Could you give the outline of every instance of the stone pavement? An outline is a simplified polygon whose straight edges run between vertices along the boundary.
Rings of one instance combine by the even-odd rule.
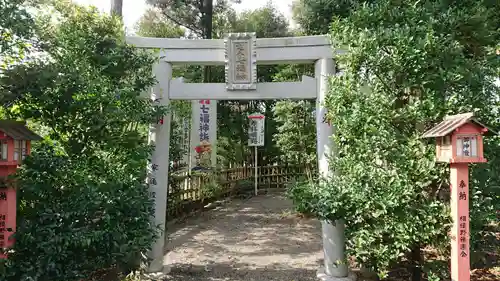
[[[322,260],[321,230],[319,222],[312,219],[300,218],[293,214],[292,203],[282,193],[271,193],[266,195],[261,195],[244,200],[240,199],[235,199],[216,208],[202,213],[169,227],[166,259],[171,267],[171,272],[167,280],[184,281],[190,280],[231,281],[241,280],[250,281],[266,281],[270,280],[285,281],[302,281],[317,280],[316,273]]]

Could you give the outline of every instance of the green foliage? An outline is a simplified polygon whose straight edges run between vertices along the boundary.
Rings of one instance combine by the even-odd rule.
[[[494,230],[493,224],[498,224],[498,212],[500,204],[500,175],[498,168],[500,164],[500,139],[497,137],[490,137],[485,139],[484,148],[488,164],[481,164],[473,167],[469,178],[470,184],[470,191],[469,195],[470,203],[470,214],[471,246],[474,251],[471,256],[472,265],[480,261],[485,258],[484,252],[490,252],[494,253],[500,251],[498,243],[491,241],[498,241],[497,234]]]
[[[130,148],[140,139],[137,130],[138,125],[151,123],[160,112],[159,108],[153,107],[148,99],[139,98],[140,93],[152,85],[154,80],[151,74],[151,66],[154,60],[149,54],[137,50],[130,46],[125,45],[120,21],[101,16],[96,12],[82,8],[61,6],[61,14],[66,17],[55,27],[50,21],[39,29],[39,36],[43,41],[43,52],[48,57],[14,67],[5,74],[1,81],[2,90],[5,94],[0,100],[3,104],[11,104],[10,116],[26,119],[38,119],[52,130],[49,136],[55,140],[61,140],[66,152],[73,155],[93,154],[96,150],[103,149],[118,152],[117,147]]]
[[[241,191],[253,191],[254,189],[254,181],[248,179],[244,179],[242,180],[238,180],[236,184],[238,190]]]
[[[191,118],[191,101],[177,100],[171,102],[170,107],[170,111],[172,115],[171,122],[171,127],[170,150],[170,161],[180,161],[188,152],[189,146],[188,144],[186,148],[186,139],[190,135],[185,132],[191,130],[190,122]]]
[[[288,197],[292,199],[294,206],[295,210],[299,213],[307,215],[314,215],[310,212],[316,208],[312,205],[315,201],[315,197],[314,190],[317,186],[317,184],[315,184],[311,181],[306,181],[302,180],[290,185],[287,189]]]
[[[18,225],[14,250],[6,264],[7,270],[3,280],[79,280],[87,277],[95,271],[117,265],[124,271],[135,265],[140,253],[148,250],[156,234],[149,216],[152,212],[153,201],[147,197],[148,191],[141,178],[131,174],[127,168],[143,168],[135,165],[131,167],[119,167],[114,163],[97,157],[89,158],[75,158],[59,154],[49,143],[38,149],[32,156],[27,158],[17,177],[19,184],[18,194],[20,201]],[[138,156],[136,161],[143,162],[145,156]]]
[[[164,16],[170,21],[180,26],[187,28],[193,36],[208,39],[213,38],[217,31],[214,27],[217,26],[222,27],[230,25],[231,21],[234,20],[235,13],[230,7],[231,2],[240,2],[240,0],[229,1],[225,0],[217,1],[207,0],[209,1],[185,0],[147,0],[146,2],[160,8]]]
[[[297,101],[283,100],[275,103],[272,117],[275,122],[276,132],[273,136],[273,140],[280,153],[279,157],[281,161],[291,164],[310,164],[316,162],[316,139],[315,108],[316,104],[314,100]],[[300,81],[303,75],[314,76],[313,65],[286,65],[279,70],[273,77],[273,81],[279,82],[294,81]]]
[[[171,123],[170,156],[170,160],[175,162],[181,160],[183,156],[188,152],[184,144],[185,138],[185,125],[191,118],[191,101],[177,100],[173,100],[170,105],[172,116]],[[169,20],[166,16],[156,9],[148,9],[136,25],[136,33],[141,36],[147,37],[170,38],[180,38],[184,36],[184,30],[178,25]],[[173,77],[184,77],[187,82],[193,82],[195,75],[201,75],[201,68],[198,66],[174,66],[173,73]],[[186,130],[191,130],[189,125]]]
[[[205,199],[209,199],[216,198],[220,195],[223,190],[223,186],[219,184],[216,177],[212,174],[205,174],[202,176],[208,177],[208,181],[204,183],[201,189],[202,198]]]
[[[265,38],[284,37],[290,35],[289,29],[289,25],[285,17],[269,2],[266,6],[252,11],[246,11],[238,15],[237,18],[232,27],[232,32],[256,32],[256,36],[259,38]]]
[[[136,32],[141,36],[149,37],[168,38],[181,38],[184,34],[184,30],[179,26],[168,20],[162,13],[155,9],[148,9],[145,13],[137,23],[136,26]]]
[[[448,247],[449,211],[446,201],[438,200],[438,191],[448,189],[446,165],[435,164],[433,143],[424,143],[419,138],[424,130],[434,125],[446,114],[474,111],[480,120],[495,127],[499,125],[497,120],[499,89],[493,84],[499,64],[493,50],[500,36],[496,30],[500,5],[489,1],[462,1],[458,2],[426,1],[395,2],[388,0],[356,6],[345,15],[340,15],[334,20],[331,31],[335,48],[348,50],[347,54],[337,58],[344,69],[344,75],[331,78],[331,93],[327,98],[328,118],[336,127],[335,141],[338,145],[337,156],[330,161],[336,174],[318,187],[296,188],[294,195],[303,208],[323,219],[334,220],[344,217],[347,226],[348,252],[361,264],[377,271],[382,278],[392,266],[402,261],[412,249],[428,246],[443,251]],[[473,234],[493,218],[492,206],[498,206],[498,168],[498,138],[488,140],[490,163],[473,166],[471,187],[472,221],[477,220],[471,225]],[[473,239],[473,249],[478,241]],[[439,274],[440,270],[433,270],[434,274]]]
[[[314,110],[315,108],[315,101],[278,101],[274,108],[274,118],[279,126],[273,138],[281,153],[282,160],[290,164],[308,164],[315,163],[316,159],[316,130]]]
[[[349,16],[351,12],[357,8],[359,4],[376,2],[372,0],[365,1],[355,0],[295,0],[292,9],[294,19],[308,35],[312,35],[327,34],[334,17],[344,18]]]
[[[155,82],[151,72],[154,57],[125,44],[123,29],[119,19],[101,15],[97,11],[59,1],[48,16],[42,16],[34,29],[39,53],[38,58],[11,67],[0,80],[0,102],[5,105],[11,118],[34,120],[38,128],[47,128],[46,141],[25,162],[17,177],[19,188],[19,201],[18,226],[15,246],[1,280],[81,280],[97,270],[116,267],[125,271],[136,266],[155,238],[158,228],[150,222],[154,205],[145,182],[147,161],[153,149],[147,145],[146,127],[166,112],[164,107],[154,106],[150,100],[139,96]]]

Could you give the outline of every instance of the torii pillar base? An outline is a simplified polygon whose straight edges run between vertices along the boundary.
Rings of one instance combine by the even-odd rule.
[[[349,272],[347,277],[334,277],[329,275],[325,273],[325,268],[320,268],[317,272],[317,278],[322,281],[356,281],[357,277],[356,276],[353,272]]]
[[[168,276],[171,271],[171,266],[165,262],[161,264],[155,264],[154,265],[155,261],[153,261],[148,270],[142,274],[141,275],[142,278],[146,281],[159,281],[166,280]],[[161,268],[161,270],[150,271],[154,268]],[[166,258],[163,259],[166,261]]]
[[[324,256],[324,265],[317,272],[318,279],[324,281],[356,281],[356,275],[349,270],[344,251],[345,247],[345,239],[344,235],[345,227],[343,220],[339,220],[334,222],[325,221],[321,221],[322,229]]]

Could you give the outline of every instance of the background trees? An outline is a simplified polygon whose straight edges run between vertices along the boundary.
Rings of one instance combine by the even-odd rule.
[[[296,154],[302,152],[293,150],[289,146],[284,150],[278,147],[273,136],[278,136],[277,131],[279,124],[273,114],[277,101],[218,101],[218,161],[223,167],[232,163],[250,160],[252,151],[247,146],[247,115],[254,112],[260,112],[266,115],[266,139],[265,146],[259,149],[259,154],[264,156],[259,160],[261,165],[281,161],[285,161],[282,152]],[[203,30],[207,30],[206,22],[201,19],[206,17],[206,2],[199,2],[182,1],[176,4],[167,5],[161,1],[153,1],[157,9],[149,11],[139,22],[137,30],[139,35],[159,37],[178,37],[178,33],[168,31],[183,29],[185,37],[209,38]],[[217,1],[217,5],[213,7],[212,20],[212,38],[221,38],[227,32],[256,32],[258,38],[292,36],[293,32],[289,27],[287,20],[271,4],[253,11],[247,11],[237,15],[230,5],[231,2]],[[258,81],[262,82],[283,81],[297,81],[307,70],[310,76],[311,66],[258,66]],[[180,67],[174,68],[174,76],[183,76],[187,81],[196,82],[206,81],[206,71],[198,66]],[[210,67],[210,82],[224,82],[224,67]],[[173,122],[172,130],[181,130],[181,119]],[[290,107],[284,107],[279,112],[283,121],[288,113],[285,109]],[[314,126],[309,126],[302,129],[310,134],[314,132]],[[304,106],[310,111],[313,107],[297,102],[293,108],[298,108],[297,105]],[[178,102],[184,104],[184,108],[190,108],[190,102]],[[181,118],[191,119],[190,115],[186,115]],[[280,104],[288,104],[292,101],[284,101]],[[172,138],[171,143],[177,143]]]
[[[34,33],[30,27],[34,23],[33,19],[27,11],[23,0],[10,1],[6,0],[0,0],[0,13],[2,16],[0,20],[0,77],[3,77],[5,71],[13,65],[17,63],[24,58],[25,53],[28,41]],[[5,110],[2,106],[0,109],[0,119],[5,115]]]
[[[180,38],[184,36],[185,32],[180,26],[173,23],[158,10],[154,8],[150,8],[144,14],[136,25],[136,33],[141,36],[147,37],[170,38]]]

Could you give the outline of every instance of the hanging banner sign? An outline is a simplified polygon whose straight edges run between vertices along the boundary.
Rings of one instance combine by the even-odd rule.
[[[262,114],[258,113],[254,113],[248,116],[250,122],[249,125],[249,130],[248,132],[249,136],[248,145],[251,146],[264,146],[265,130],[265,116]]]
[[[210,143],[210,133],[209,135],[210,127],[210,100],[201,100],[199,101],[200,107],[200,112],[199,133],[199,138],[200,142],[201,142],[205,141]]]
[[[212,163],[212,142],[216,140],[211,140],[211,131],[215,128],[211,128],[211,118],[216,118],[210,114],[213,110],[212,106],[216,106],[217,105],[211,104],[211,100],[199,100],[199,131],[199,144],[195,148],[196,152],[198,155],[198,165],[207,168],[211,167],[215,163]]]

